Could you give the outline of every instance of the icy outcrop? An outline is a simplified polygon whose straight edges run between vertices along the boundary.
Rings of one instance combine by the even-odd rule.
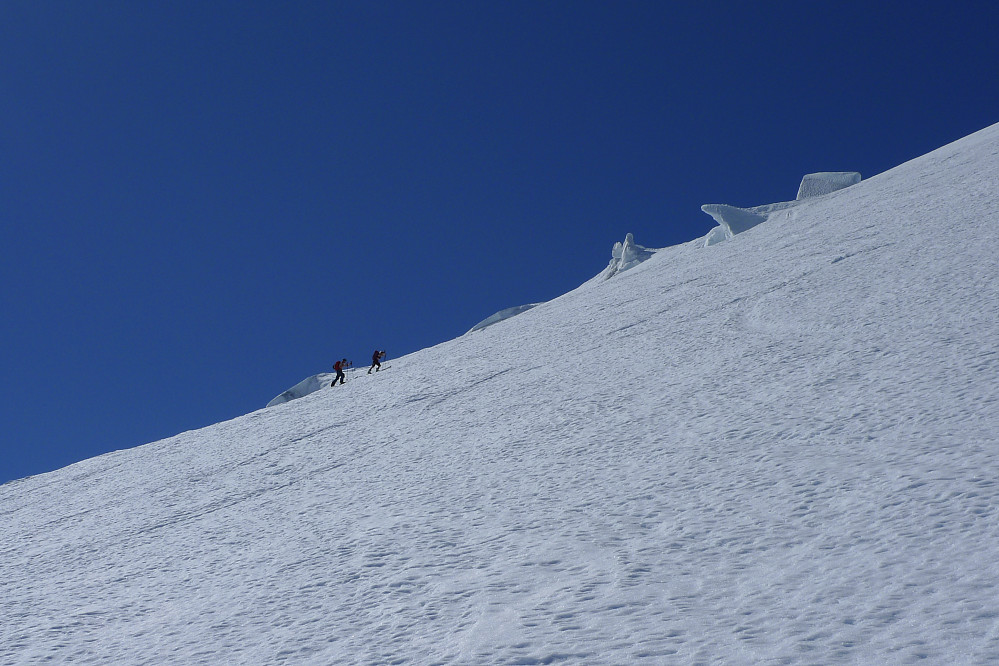
[[[276,397],[269,402],[265,407],[270,407],[303,397],[312,393],[318,390],[331,381],[332,374],[328,373],[321,373],[307,378]]]
[[[793,207],[798,202],[783,202],[747,208],[740,208],[725,204],[708,204],[702,205],[701,210],[712,217],[719,225],[702,239],[703,245],[705,247],[730,239],[735,235],[743,232],[767,220],[772,213]]]
[[[796,200],[801,200],[819,196],[843,189],[861,181],[861,174],[857,172],[819,172],[805,175],[800,184]]]
[[[694,242],[704,247],[707,247],[729,239],[767,220],[775,213],[792,208],[804,200],[840,190],[860,182],[861,174],[857,172],[817,172],[803,177],[795,200],[770,204],[748,208],[741,208],[725,204],[706,204],[701,206],[702,211],[711,216],[719,225],[704,237]]]
[[[634,267],[651,257],[657,250],[644,247],[634,242],[633,234],[627,233],[624,242],[616,242],[612,248],[612,258],[606,269],[598,276],[600,280],[605,280]]]
[[[483,329],[494,324],[522,313],[535,307],[542,303],[533,303],[524,305],[512,307],[500,311],[483,320],[470,329],[466,334]]]

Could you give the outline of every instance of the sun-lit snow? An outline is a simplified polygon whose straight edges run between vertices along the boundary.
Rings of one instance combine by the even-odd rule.
[[[999,273],[999,125],[847,188],[801,202],[709,249],[690,243],[664,249],[611,280],[588,285],[489,327],[393,361],[389,369],[227,422],[0,486],[0,663],[257,664],[661,664],[999,663]]]

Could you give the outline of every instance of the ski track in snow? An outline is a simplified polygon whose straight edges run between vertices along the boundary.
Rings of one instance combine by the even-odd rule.
[[[840,192],[810,200],[733,239],[707,249],[672,247],[605,283],[590,285],[483,330],[394,361],[392,369],[211,427],[0,486],[0,663],[607,664],[638,663],[999,663],[999,463],[999,286],[995,258],[999,253],[999,125]]]

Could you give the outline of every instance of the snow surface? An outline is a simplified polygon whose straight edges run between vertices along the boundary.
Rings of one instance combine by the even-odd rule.
[[[0,486],[0,663],[257,664],[362,664],[721,663],[728,664],[999,663],[999,237],[999,125],[851,187],[789,208],[721,245],[701,250],[692,243],[665,249],[617,278],[579,289],[494,326],[393,361],[388,370],[217,425]]]

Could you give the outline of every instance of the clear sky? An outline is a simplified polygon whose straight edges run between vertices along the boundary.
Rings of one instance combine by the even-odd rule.
[[[364,366],[377,346],[395,357],[453,338],[499,309],[557,297],[603,270],[613,243],[632,231],[638,243],[657,248],[704,235],[714,224],[698,207],[710,202],[749,206],[794,198],[801,175],[813,171],[856,170],[869,177],[999,120],[999,98],[992,71],[999,60],[999,12],[991,3],[847,2],[438,2],[64,1],[8,0],[0,4],[0,419],[0,482],[46,471],[107,451],[134,446],[244,414],[344,356]]]

